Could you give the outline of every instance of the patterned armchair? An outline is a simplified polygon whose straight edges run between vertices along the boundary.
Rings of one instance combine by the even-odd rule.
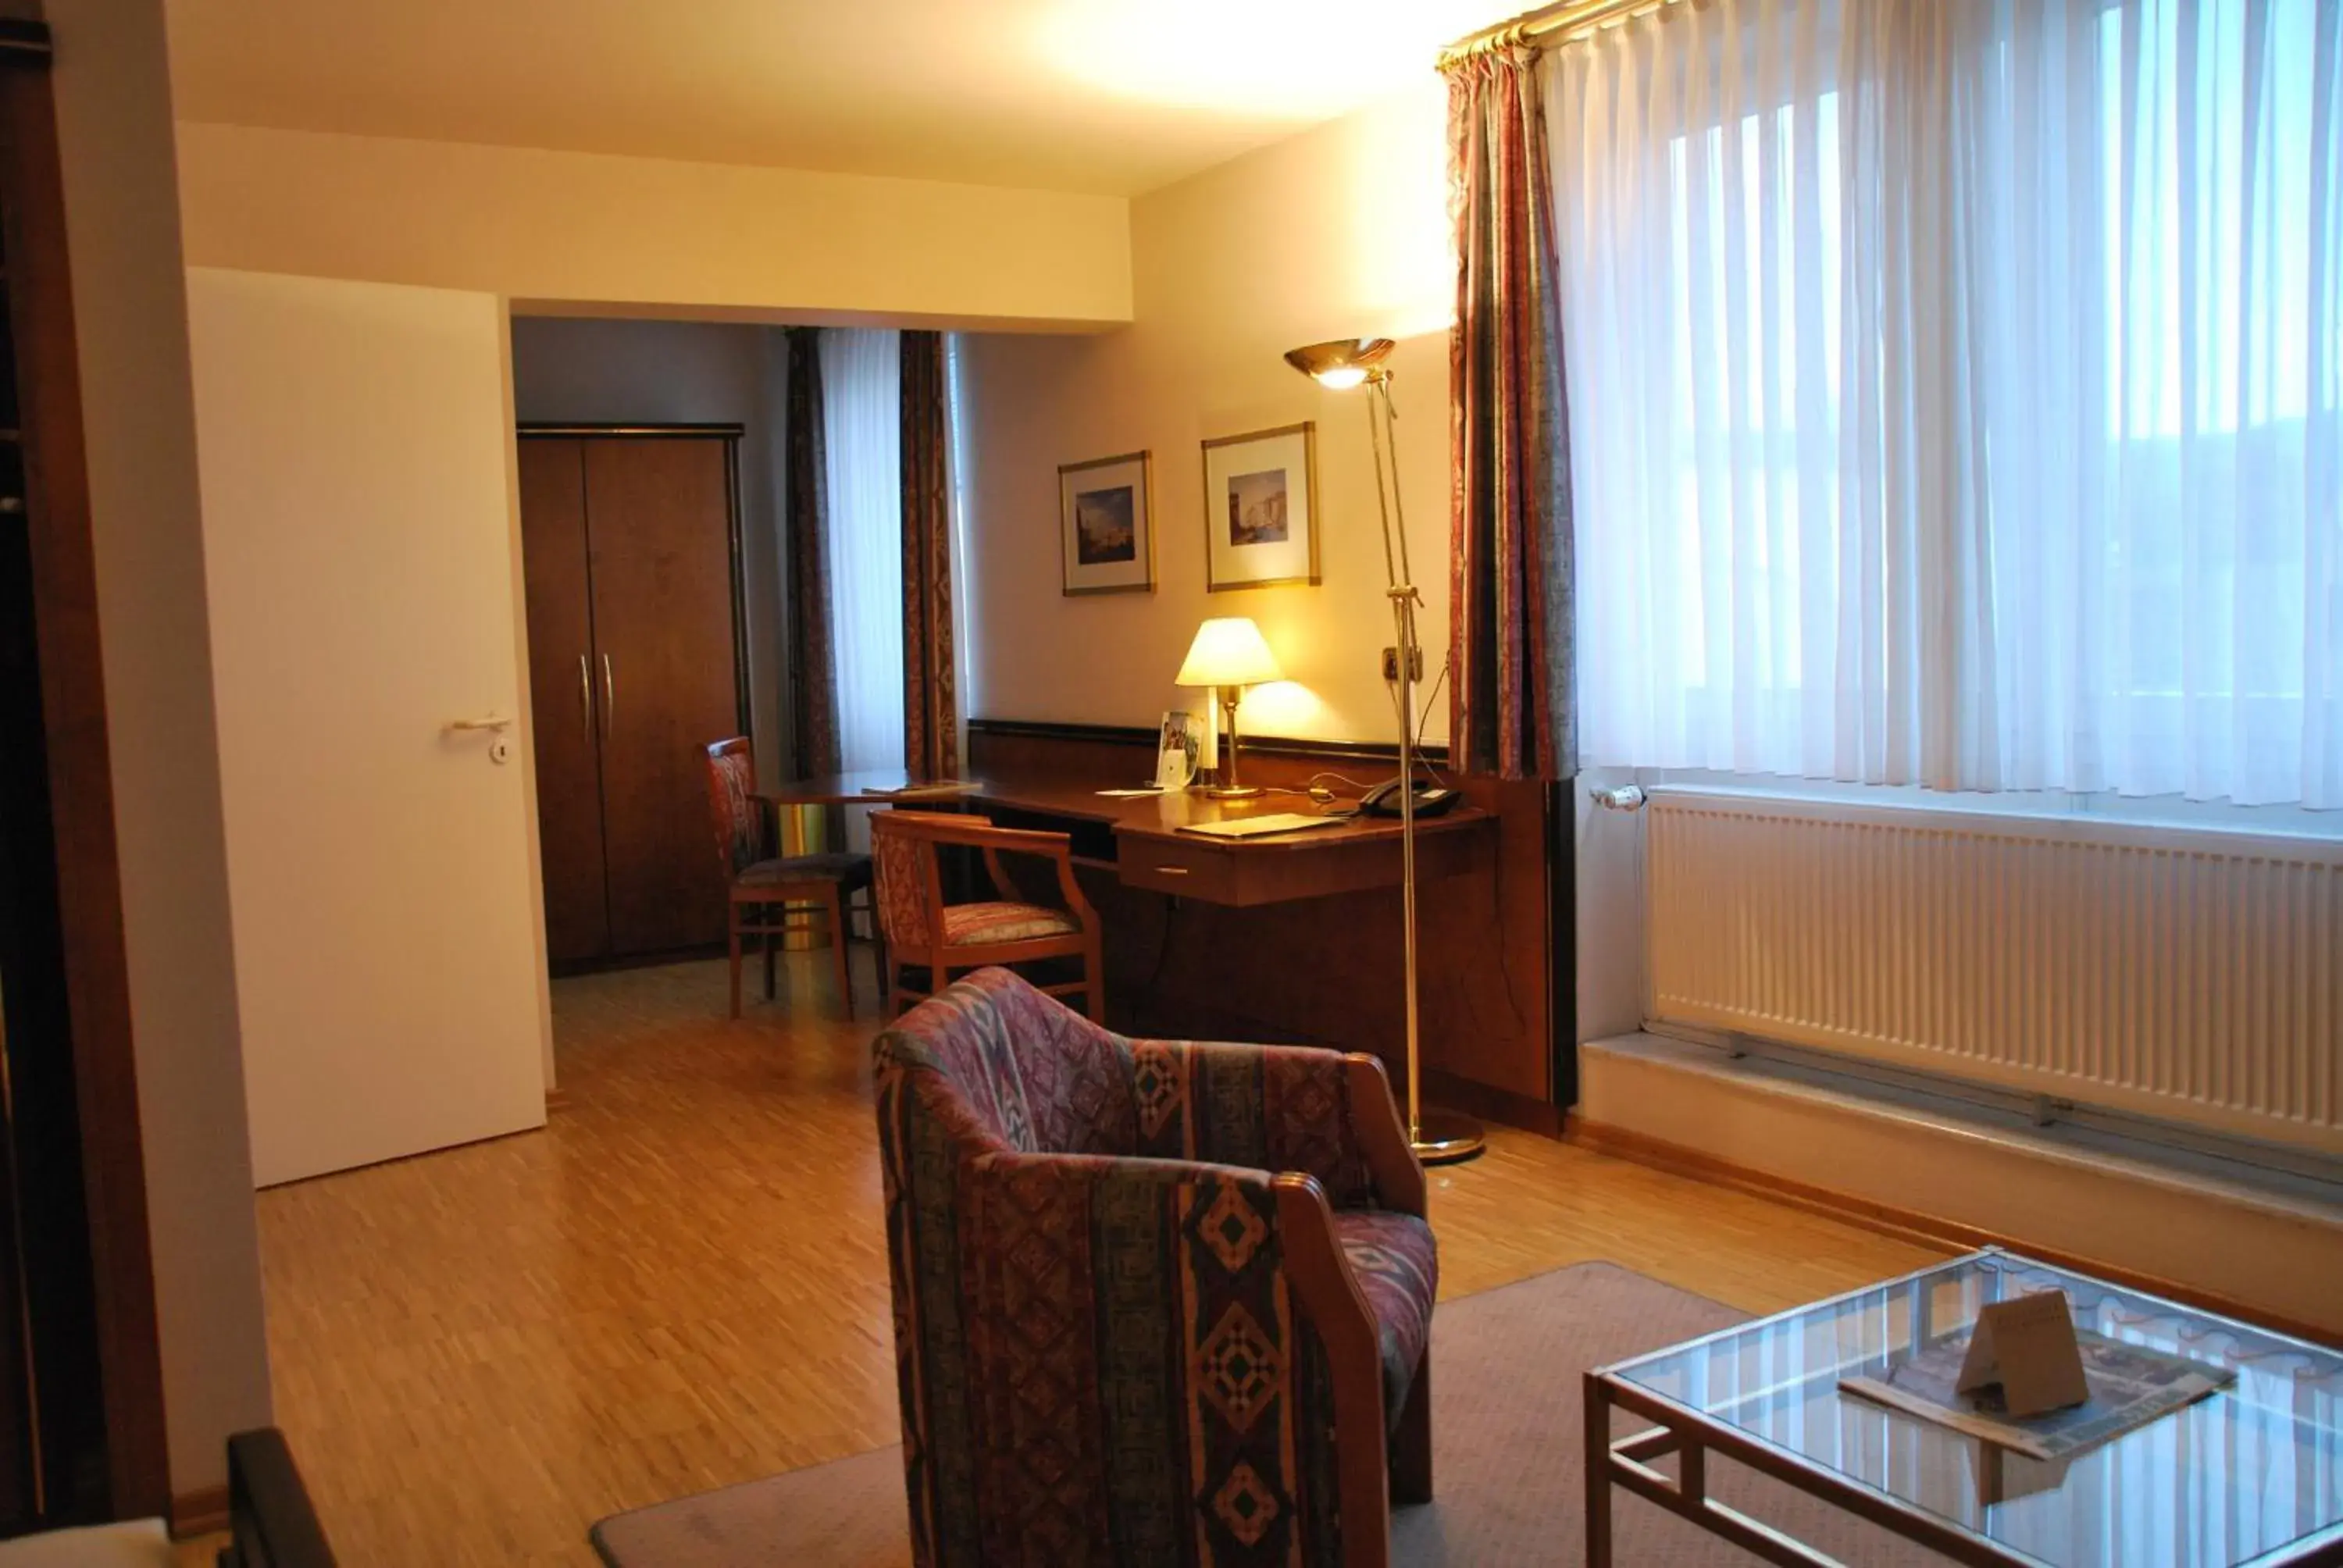
[[[1182,1564],[1380,1568],[1387,1560],[1388,1506],[1431,1496],[1428,1343],[1437,1271],[1423,1182],[1377,1060],[1323,1050],[1125,1040],[997,968],[972,974],[904,1015],[874,1046],[911,1537],[920,1568]]]

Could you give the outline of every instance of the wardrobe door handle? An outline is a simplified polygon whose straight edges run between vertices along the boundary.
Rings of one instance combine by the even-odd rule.
[[[615,707],[615,689],[611,658],[606,651],[601,656],[604,682],[604,704],[603,730],[606,739],[609,735],[614,725]]]
[[[581,721],[584,739],[590,745],[594,739],[593,697],[588,656],[581,652],[578,659],[580,678]]]

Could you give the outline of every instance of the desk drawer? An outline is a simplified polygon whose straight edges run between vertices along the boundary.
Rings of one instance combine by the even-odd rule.
[[[1216,902],[1236,902],[1234,858],[1231,849],[1224,846],[1177,839],[1124,835],[1121,842],[1118,869],[1124,883],[1170,894],[1189,896]]]

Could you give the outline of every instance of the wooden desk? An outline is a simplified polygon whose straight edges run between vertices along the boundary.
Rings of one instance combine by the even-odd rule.
[[[1307,796],[1286,788],[1253,802],[1215,802],[1201,795],[1106,799],[1097,789],[1141,784],[1155,766],[1156,730],[978,720],[968,726],[972,792],[890,799],[865,791],[903,787],[901,771],[806,779],[766,793],[777,804],[979,810],[1004,825],[1069,832],[1086,894],[1105,920],[1110,1023],[1126,1033],[1149,1037],[1282,1041],[1376,1051],[1403,1082],[1400,849],[1396,821],[1375,819],[1269,839],[1218,841],[1179,831],[1182,823],[1250,813],[1317,810]],[[1554,853],[1567,851],[1544,785],[1463,778],[1469,806],[1420,824],[1418,859],[1424,1091],[1433,1101],[1552,1133],[1560,1127],[1555,1069],[1569,1026],[1568,999],[1554,996],[1553,957],[1570,939],[1555,922]],[[1299,787],[1323,770],[1364,784],[1391,775],[1391,758],[1269,742],[1248,749],[1247,778],[1269,787]]]
[[[974,788],[950,793],[890,793],[914,787],[899,770],[808,778],[760,794],[777,806],[855,804],[977,812],[1007,826],[1046,828],[1070,833],[1079,862],[1114,874],[1124,885],[1224,906],[1245,907],[1397,887],[1403,875],[1400,829],[1396,819],[1358,818],[1332,826],[1247,839],[1219,839],[1181,831],[1190,825],[1283,813],[1320,816],[1322,809],[1303,794],[1276,792],[1249,800],[1216,800],[1198,790],[1121,798],[1101,796],[1094,783],[1037,772],[1005,771],[969,780]],[[1422,884],[1485,869],[1493,861],[1499,835],[1493,814],[1465,806],[1418,822],[1417,878]]]

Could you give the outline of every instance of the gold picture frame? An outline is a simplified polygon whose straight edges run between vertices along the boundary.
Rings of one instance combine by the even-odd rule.
[[[1282,586],[1315,586],[1321,582],[1314,421],[1295,424],[1202,441],[1206,576],[1208,593]]]
[[[1156,585],[1155,530],[1153,521],[1151,450],[1143,450],[1060,466],[1061,592],[1064,597],[1153,591]]]

